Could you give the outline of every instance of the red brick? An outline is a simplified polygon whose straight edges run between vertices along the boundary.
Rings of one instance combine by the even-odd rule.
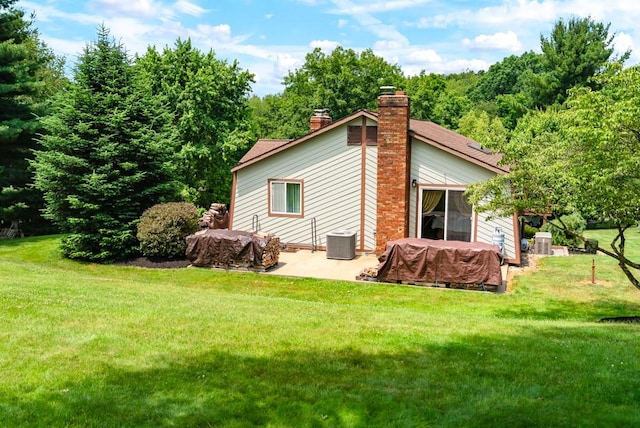
[[[397,92],[393,95],[383,95],[378,98],[378,162],[377,203],[376,253],[380,254],[385,250],[386,242],[408,236],[409,228],[410,154],[410,140],[408,135],[410,112],[410,100],[404,92]]]

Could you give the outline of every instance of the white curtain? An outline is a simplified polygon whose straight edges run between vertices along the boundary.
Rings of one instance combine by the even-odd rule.
[[[282,213],[286,212],[286,198],[285,183],[279,182],[271,182],[271,211],[274,212]]]
[[[454,210],[466,217],[471,217],[472,213],[472,206],[468,202],[466,197],[463,191],[455,191],[449,190],[449,202]]]

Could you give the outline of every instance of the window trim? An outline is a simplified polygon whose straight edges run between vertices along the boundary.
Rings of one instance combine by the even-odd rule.
[[[268,216],[271,217],[304,218],[304,180],[298,179],[285,179],[273,178],[268,180],[267,191],[267,196]],[[272,210],[272,197],[271,199],[272,185],[273,183],[296,184],[300,184],[300,213],[296,213],[276,212]]]

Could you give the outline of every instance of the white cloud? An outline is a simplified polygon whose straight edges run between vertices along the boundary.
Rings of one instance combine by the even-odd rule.
[[[50,37],[44,37],[43,40],[46,44],[51,49],[58,54],[65,56],[68,60],[72,61],[77,56],[82,53],[83,50],[86,46],[88,42],[76,40],[69,40]]]
[[[463,45],[471,49],[488,50],[503,50],[516,52],[521,51],[522,47],[517,35],[512,30],[507,32],[500,32],[490,35],[478,35],[473,40],[466,38],[462,41]]]
[[[149,40],[149,45],[162,46],[169,44],[173,44],[173,40],[179,38],[184,39],[191,36],[190,30],[182,26],[179,22],[173,21],[164,21],[162,24],[151,29],[144,35]]]
[[[174,4],[174,8],[176,11],[185,13],[192,16],[199,16],[207,12],[206,10],[195,4],[185,0],[180,0]]]
[[[360,6],[355,4],[349,0],[332,0],[332,3],[340,8],[332,13],[345,14],[353,17],[363,29],[370,32],[381,39],[390,41],[394,41],[405,46],[409,44],[409,40],[393,26],[385,24],[370,14],[372,9],[366,6]],[[371,6],[375,6],[373,3]]]
[[[335,41],[325,40],[313,40],[309,45],[312,49],[319,48],[326,52],[330,52],[334,50],[340,43]]]
[[[221,24],[216,26],[204,25],[198,25],[193,35],[198,38],[205,39],[213,43],[228,43],[232,42],[232,36],[231,27],[227,24]]]
[[[99,25],[103,20],[102,18],[93,14],[88,14],[76,12],[71,13],[62,11],[52,6],[46,6],[26,1],[20,3],[19,6],[27,10],[35,12],[37,21],[48,22],[63,22],[67,26],[69,21],[74,24],[87,25]]]
[[[434,52],[432,58],[427,56],[421,62],[415,59],[410,62],[409,61],[402,63],[402,69],[405,74],[409,76],[417,75],[421,72],[443,74],[455,73],[467,70],[477,71],[482,70],[487,70],[490,64],[485,61],[476,59],[469,60],[465,59],[455,59],[445,60]]]
[[[440,55],[436,51],[432,49],[413,49],[405,58],[405,62],[411,65],[429,63],[442,63],[442,59]]]
[[[467,20],[474,19],[486,25],[500,25],[513,24],[514,22],[527,23],[530,25],[535,22],[545,22],[552,21],[563,13],[565,3],[554,0],[519,0],[515,1],[505,1],[502,5],[483,8],[477,11],[464,13]],[[573,8],[570,10],[574,11],[577,9]]]
[[[376,51],[383,51],[381,52],[389,51],[398,50],[406,46],[406,43],[401,42],[392,40],[381,40],[374,43],[373,49]]]
[[[278,55],[274,64],[274,74],[278,76],[282,76],[286,75],[290,71],[292,71],[296,68],[302,65],[302,61],[288,54],[278,54]]]
[[[422,17],[418,19],[415,23],[407,22],[404,24],[408,26],[413,26],[424,29],[428,28],[445,29],[455,21],[455,16],[451,15],[435,15],[428,17]]]
[[[405,9],[409,8],[413,8],[419,5],[432,2],[433,0],[371,0],[358,4],[350,1],[348,2],[333,2],[338,8],[328,12],[335,14],[342,14],[346,15],[359,14],[370,14],[381,13]]]
[[[348,25],[349,21],[345,19],[339,19],[338,22],[338,28],[342,28]]]
[[[451,73],[459,72],[467,70],[476,71],[483,70],[487,70],[491,64],[483,60],[477,59],[454,59],[445,62],[441,68],[439,72],[446,74]]]
[[[167,17],[173,17],[174,13],[172,9],[163,5],[162,3],[151,0],[91,0],[87,2],[86,7],[88,10],[108,16],[126,16],[142,18]]]
[[[133,18],[124,17],[122,18],[113,18],[105,21],[105,25],[110,31],[110,35],[114,37],[117,41],[121,41],[129,52],[144,52],[148,43],[149,35],[156,27],[156,26],[145,24],[138,20]]]
[[[626,52],[628,50],[634,51],[634,44],[632,36],[623,32],[616,34],[614,42],[615,54],[619,56]]]
[[[465,27],[469,25],[476,26],[495,26],[519,23],[530,26],[535,22],[542,22],[553,21],[556,17],[561,16],[564,11],[575,11],[575,7],[569,8],[562,6],[567,3],[554,0],[504,0],[500,6],[493,6],[476,9],[453,9],[426,17],[421,17],[411,25],[421,28],[447,28],[451,26]],[[589,10],[583,6],[582,10]]]

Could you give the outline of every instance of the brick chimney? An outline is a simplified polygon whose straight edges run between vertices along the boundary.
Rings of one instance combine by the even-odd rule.
[[[310,131],[313,132],[325,127],[332,123],[332,118],[328,114],[328,109],[314,109],[314,115],[310,119]]]
[[[378,97],[378,132],[377,191],[376,253],[380,255],[385,250],[386,242],[407,237],[409,232],[410,159],[411,152],[409,134],[410,100],[405,91],[397,91],[391,94],[384,94]]]

